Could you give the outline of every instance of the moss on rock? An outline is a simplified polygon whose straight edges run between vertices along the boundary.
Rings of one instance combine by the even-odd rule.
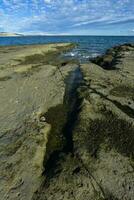
[[[60,104],[61,105],[58,105],[49,109],[48,112],[43,116],[46,118],[46,122],[50,124],[51,125],[51,129],[46,148],[46,154],[45,163],[46,163],[50,156],[50,155],[56,151],[62,150],[64,146],[66,141],[62,130],[63,130],[64,127],[67,119],[67,109],[64,105]]]
[[[91,156],[97,157],[97,154],[103,143],[108,142],[109,149],[110,148],[114,148],[120,153],[124,155],[129,157],[134,158],[134,145],[133,147],[134,141],[134,130],[131,123],[129,123],[121,119],[109,112],[105,114],[105,118],[103,119],[98,119],[87,121],[82,122],[84,123],[78,123],[76,127],[75,132],[79,133],[79,137],[82,137],[82,140],[79,138],[80,143],[82,143],[91,154]]]

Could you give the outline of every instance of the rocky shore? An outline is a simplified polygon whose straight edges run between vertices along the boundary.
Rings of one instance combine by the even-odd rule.
[[[84,78],[84,84],[80,89],[80,94],[83,98],[83,102],[81,106],[81,111],[75,128],[73,133],[74,147],[76,154],[88,171],[89,172],[90,180],[93,183],[94,187],[90,186],[91,194],[87,193],[86,199],[128,199],[134,199],[134,124],[134,53],[134,45],[121,45],[123,46],[116,47],[107,51],[106,55],[102,56],[103,62],[108,55],[112,57],[111,64],[109,61],[109,67],[103,67],[102,60],[98,61],[98,57],[93,63],[85,64],[80,67]],[[112,61],[116,59],[116,63]],[[118,59],[116,58],[118,53]],[[95,62],[99,65],[94,64]]]
[[[51,127],[51,123],[47,123],[44,113],[49,113],[49,108],[54,108],[55,112],[53,118],[62,125],[65,122],[62,105],[64,100],[65,91],[66,87],[63,79],[67,77],[70,72],[76,69],[76,64],[71,64],[66,67],[67,68],[59,69],[62,64],[62,60],[58,58],[61,53],[75,46],[71,44],[53,44],[51,45],[40,45],[0,47],[0,178],[0,199],[3,200],[10,199],[14,200],[18,199],[28,200],[32,199],[34,192],[38,189],[44,178],[42,175],[44,168],[43,162],[45,157],[49,155],[46,145],[47,145]],[[51,146],[51,151],[53,151],[59,147],[61,143],[53,143]],[[55,137],[61,137],[54,134],[53,140],[56,140]]]
[[[51,44],[49,45],[38,45],[7,47],[0,47],[0,54],[0,129],[0,199],[5,200],[80,200],[130,200],[134,199],[134,66],[134,45],[128,44],[115,47],[107,51],[105,55],[96,58],[85,64],[80,64],[75,60],[65,60],[61,55],[64,51],[68,51],[75,46],[72,44]]]

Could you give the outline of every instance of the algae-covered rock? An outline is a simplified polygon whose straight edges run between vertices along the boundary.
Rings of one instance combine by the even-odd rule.
[[[122,44],[124,45],[117,46],[110,49],[106,51],[106,53],[102,56],[98,56],[95,58],[91,59],[92,62],[102,67],[103,68],[108,70],[115,69],[117,63],[121,61],[120,60],[123,56],[123,54],[129,51],[133,51],[133,44]]]
[[[107,55],[102,56],[102,60],[114,58],[113,49],[117,51],[117,53],[123,55],[119,63],[115,64],[115,70],[106,70],[92,63],[80,65],[84,78],[85,84],[84,88],[79,89],[80,96],[84,98],[79,117],[73,132],[74,150],[77,154],[77,156],[92,176],[99,187],[99,191],[103,194],[103,199],[132,199],[134,198],[134,148],[134,103],[133,99],[134,85],[133,83],[134,71],[133,65],[134,61],[134,48],[126,45],[109,50]],[[91,199],[97,199],[96,197]]]
[[[30,200],[42,183],[45,177],[42,175],[44,171],[44,159],[49,156],[49,151],[53,152],[57,148],[62,144],[56,136],[60,136],[61,129],[64,123],[64,118],[65,110],[63,113],[62,105],[64,100],[65,88],[64,80],[70,71],[74,70],[76,66],[71,63],[68,67],[59,69],[59,63],[57,60],[61,53],[68,50],[74,46],[71,44],[52,44],[48,45],[36,45],[24,46],[0,47],[0,93],[0,178],[0,200]],[[56,107],[55,111],[51,112],[51,107]],[[58,120],[58,114],[61,112],[60,118]],[[54,116],[50,116],[50,112],[51,114]],[[60,122],[61,117],[61,124]]]
[[[1,92],[0,103],[0,159],[1,163],[0,168],[0,199],[5,200],[58,200],[63,199],[76,200],[117,200],[134,199],[134,112],[134,86],[133,82],[134,74],[134,46],[130,44],[114,47],[106,52],[102,57],[96,58],[97,64],[91,62],[86,64],[77,65],[78,61],[72,60],[64,60],[61,53],[74,47],[74,45],[68,44],[52,44],[50,45],[39,45],[11,47],[6,47],[0,48],[0,80],[1,84],[0,88]]]

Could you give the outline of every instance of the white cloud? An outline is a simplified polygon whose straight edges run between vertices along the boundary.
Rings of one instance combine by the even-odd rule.
[[[44,2],[50,4],[52,1],[53,0],[44,0]]]
[[[105,25],[109,26],[113,24],[124,23],[127,21],[131,21],[131,24],[133,19],[134,1],[130,0],[116,0],[116,4],[114,0],[107,1],[109,0],[80,0],[82,1],[76,0],[31,0],[31,2],[22,0],[11,0],[13,1],[6,0],[2,0],[4,7],[0,3],[0,26],[4,27],[5,31],[9,31],[15,30],[19,32],[27,32],[31,31],[48,33],[59,32],[62,34],[63,32],[67,33],[71,31],[77,30],[87,27],[87,29],[92,26],[100,27],[101,25]]]

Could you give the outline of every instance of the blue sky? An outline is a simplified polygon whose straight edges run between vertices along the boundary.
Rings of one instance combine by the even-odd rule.
[[[77,35],[134,35],[134,0],[0,0],[0,32],[14,32],[28,34],[55,34],[66,35],[70,34]]]

